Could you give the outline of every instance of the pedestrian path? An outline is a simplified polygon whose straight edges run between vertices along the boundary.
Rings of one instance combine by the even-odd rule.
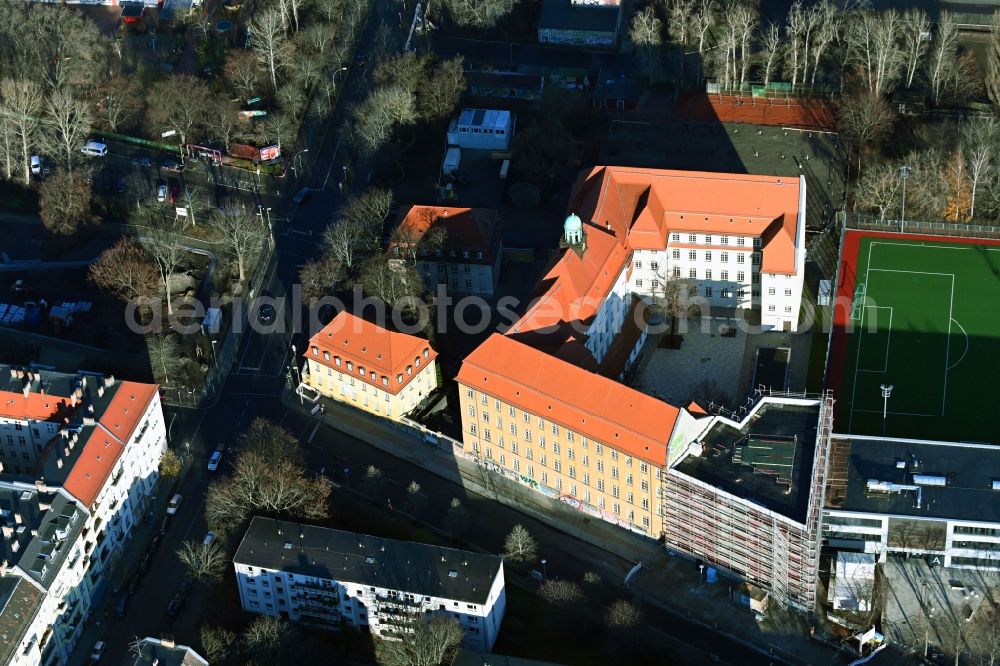
[[[644,563],[629,590],[642,600],[674,615],[686,618],[726,634],[754,649],[772,652],[777,658],[790,663],[831,663],[834,654],[827,648],[809,640],[809,624],[801,614],[775,609],[759,624],[748,609],[730,602],[730,583],[721,582],[716,585],[702,584],[700,571],[691,560],[680,557],[669,557],[660,543],[600,521],[587,519],[583,514],[533,491],[489,473],[470,462],[456,458],[450,449],[427,442],[405,426],[372,416],[326,398],[320,399],[325,411],[312,414],[313,404],[286,389],[282,400],[288,408],[315,419],[397,457],[402,458],[488,498],[494,499],[544,522],[560,531],[630,561]]]

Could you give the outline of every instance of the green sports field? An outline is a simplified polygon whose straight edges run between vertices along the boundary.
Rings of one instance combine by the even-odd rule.
[[[860,237],[854,269],[846,347],[844,351],[842,379],[839,383],[837,431],[861,434],[885,435],[925,439],[1000,442],[1000,432],[992,418],[1000,409],[1000,246],[921,241],[905,238]],[[884,426],[882,385],[892,386]]]

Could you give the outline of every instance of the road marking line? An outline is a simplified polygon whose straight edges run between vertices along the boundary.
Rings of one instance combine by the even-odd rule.
[[[308,438],[307,443],[312,444],[312,442],[319,428],[320,424],[318,421],[314,426],[313,429]]]

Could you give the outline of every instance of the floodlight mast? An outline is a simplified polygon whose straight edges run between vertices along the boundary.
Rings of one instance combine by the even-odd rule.
[[[883,437],[886,433],[887,409],[887,403],[893,389],[894,389],[894,385],[881,384],[880,387],[883,399]]]

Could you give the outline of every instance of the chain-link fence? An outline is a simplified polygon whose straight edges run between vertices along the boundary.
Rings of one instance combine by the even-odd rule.
[[[1000,227],[939,221],[935,222],[928,222],[916,220],[910,220],[880,219],[870,215],[856,213],[847,217],[847,228],[852,229],[886,232],[892,232],[914,234],[925,234],[958,237],[973,238],[995,239],[1000,238]]]

